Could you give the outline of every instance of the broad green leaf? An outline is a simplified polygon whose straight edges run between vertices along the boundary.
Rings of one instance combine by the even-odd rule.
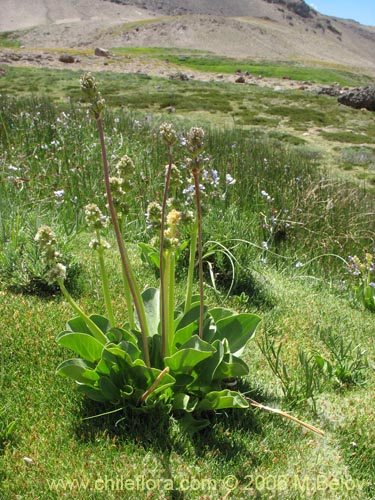
[[[214,376],[214,380],[222,380],[226,378],[238,377],[243,376],[248,374],[249,370],[248,365],[241,359],[235,356],[230,353],[225,355],[222,361],[215,372]]]
[[[101,391],[103,396],[109,401],[113,402],[117,402],[120,400],[121,396],[120,389],[113,383],[111,379],[105,376],[101,376],[99,380],[99,387]]]
[[[200,321],[199,320],[200,307],[199,303],[197,304],[193,304],[191,308],[187,311],[187,313],[183,315],[181,319],[179,319],[176,325],[175,329],[176,333],[179,330],[184,328],[192,323]],[[204,310],[204,315],[206,315],[207,311],[207,307],[205,307]]]
[[[216,351],[216,349],[206,342],[202,340],[196,335],[195,335],[171,356],[164,359],[165,365],[170,367],[171,370],[176,373],[188,373],[199,363],[205,359],[211,357]]]
[[[95,365],[87,362],[79,358],[74,358],[63,361],[57,368],[56,373],[65,377],[71,378],[77,382],[84,384],[94,384],[99,378],[98,374],[94,371]]]
[[[235,391],[225,390],[220,391],[213,391],[205,395],[205,399],[200,402],[197,406],[197,411],[217,410],[221,409],[230,408],[248,408],[249,404],[243,396],[239,393]]]
[[[236,314],[234,311],[225,308],[217,307],[209,310],[209,314],[211,315],[215,322],[217,322],[228,317],[232,316]]]
[[[175,397],[173,401],[173,409],[176,410],[183,410],[189,412],[193,412],[198,402],[198,398],[197,397],[193,397],[189,395],[181,393],[180,393],[175,396]]]
[[[101,358],[101,354],[103,349],[103,345],[94,337],[86,333],[70,332],[68,331],[60,333],[56,339],[59,345],[61,345],[73,351],[84,359],[92,362],[96,362]]]
[[[105,346],[102,353],[102,358],[103,360],[113,364],[119,364],[121,360],[123,362],[129,366],[133,366],[137,360],[144,365],[144,361],[140,359],[132,359],[131,354],[129,353],[118,345],[112,344],[108,344],[110,345]]]
[[[92,335],[92,334],[86,324],[81,317],[78,316],[69,320],[66,325],[67,329],[73,332],[87,333],[88,334]]]
[[[137,340],[136,336],[127,329],[125,328],[120,328],[114,327],[116,328],[111,328],[106,334],[108,338],[108,340],[115,343],[119,343],[123,340],[132,342],[133,344],[137,345]]]
[[[239,353],[250,339],[254,336],[256,328],[260,321],[259,316],[247,313],[242,313],[229,316],[217,322],[216,325],[217,330],[215,336],[215,340],[218,339],[222,340],[225,338],[227,339],[232,353]]]
[[[193,335],[198,334],[199,330],[199,321],[197,318],[197,320],[187,325],[183,328],[179,329],[174,335],[173,344],[175,347],[179,347],[187,342]]]
[[[82,384],[77,387],[77,391],[84,394],[91,399],[98,402],[104,403],[108,402],[108,400],[99,388],[95,388],[88,385]]]
[[[144,365],[136,365],[129,368],[128,372],[129,380],[133,381],[132,385],[137,389],[141,390],[142,393],[146,392],[153,384],[155,380],[162,371],[154,368],[147,367]],[[175,383],[175,378],[168,373],[166,373],[161,379],[152,394],[157,394],[162,391],[171,386]]]
[[[195,371],[197,375],[197,378],[194,383],[194,388],[197,388],[207,386],[211,383],[215,376],[215,373],[222,361],[224,356],[224,348],[222,342],[217,340],[211,345],[216,351],[210,358],[206,359],[200,363],[195,367]]]
[[[92,334],[90,330],[82,318],[78,316],[69,320],[67,323],[67,329],[76,332]],[[90,318],[99,328],[105,334],[109,329],[109,321],[105,317],[98,315],[91,315]]]
[[[187,412],[182,419],[179,420],[179,424],[183,432],[191,435],[202,430],[207,427],[211,424],[210,420],[202,418],[194,418],[191,413]]]
[[[148,327],[149,327],[149,335],[152,336],[158,333],[158,329],[160,321],[160,294],[159,289],[153,288],[148,288],[143,291],[142,295]]]
[[[155,249],[152,245],[141,242],[138,245],[142,252],[141,255],[142,260],[152,266],[155,266],[157,270],[158,268],[159,270],[160,264],[159,251]]]

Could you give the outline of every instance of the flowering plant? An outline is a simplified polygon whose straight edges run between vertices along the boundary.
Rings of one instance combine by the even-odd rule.
[[[347,269],[350,275],[352,281],[355,294],[357,299],[363,304],[365,308],[375,313],[375,262],[372,254],[366,253],[363,261],[362,262],[358,256],[349,256],[348,261]]]
[[[249,374],[248,366],[240,357],[248,341],[253,337],[260,319],[257,315],[244,313],[239,314],[222,307],[207,308],[204,297],[202,254],[201,177],[204,160],[204,131],[194,126],[187,135],[185,143],[188,155],[186,163],[193,185],[188,194],[195,200],[195,211],[187,210],[176,202],[175,192],[180,185],[180,172],[173,162],[173,147],[177,140],[177,134],[170,124],[160,126],[160,134],[168,149],[169,161],[166,168],[163,198],[160,203],[153,202],[148,206],[147,215],[149,226],[159,232],[156,241],[159,253],[157,260],[160,276],[160,288],[147,288],[141,293],[121,233],[121,220],[127,209],[126,194],[132,187],[131,179],[135,168],[132,159],[125,155],[115,167],[115,176],[110,176],[101,117],[105,105],[92,74],[85,74],[81,79],[81,86],[90,104],[90,110],[97,123],[102,150],[103,169],[109,217],[103,214],[96,204],[90,203],[85,210],[87,223],[96,234],[90,245],[98,256],[100,267],[106,315],[87,315],[69,294],[64,285],[66,270],[62,263],[54,233],[47,225],[40,228],[35,238],[41,247],[43,258],[49,267],[48,278],[57,282],[77,316],[67,322],[66,330],[57,336],[57,342],[75,353],[78,357],[67,359],[58,366],[57,374],[76,380],[78,391],[96,401],[112,404],[116,412],[128,406],[143,412],[159,404],[170,411],[182,412],[182,422],[187,428],[199,429],[208,425],[207,412],[228,408],[249,408],[249,402],[239,391],[230,389],[232,379]],[[125,324],[118,324],[112,304],[108,279],[105,266],[105,251],[109,244],[102,238],[102,230],[112,223],[121,259],[125,297],[128,316]],[[179,305],[175,303],[175,265],[181,242],[181,229],[184,224],[189,235],[190,248],[185,301]],[[193,283],[196,253],[198,257],[199,295],[193,295]],[[213,170],[211,182],[216,182],[217,173]]]

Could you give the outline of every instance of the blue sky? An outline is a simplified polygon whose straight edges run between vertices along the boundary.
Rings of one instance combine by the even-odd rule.
[[[349,19],[353,19],[363,24],[375,26],[375,0],[306,0],[307,3],[321,13],[327,15]]]

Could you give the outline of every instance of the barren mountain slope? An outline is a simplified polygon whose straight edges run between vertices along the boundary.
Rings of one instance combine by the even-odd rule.
[[[2,0],[2,15],[0,19],[0,31],[29,28],[16,34],[26,47],[76,47],[93,48],[99,45],[108,47],[123,46],[143,46],[174,47],[207,50],[217,54],[243,58],[274,60],[296,60],[302,62],[325,62],[359,68],[375,74],[375,28],[365,27],[353,21],[343,20],[321,15],[312,9],[302,0],[227,0],[174,0],[94,0]]]

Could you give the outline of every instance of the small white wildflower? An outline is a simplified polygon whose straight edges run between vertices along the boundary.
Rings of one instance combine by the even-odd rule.
[[[97,250],[101,249],[105,250],[111,248],[111,246],[106,239],[101,239],[100,242],[97,238],[93,238],[89,243],[89,247],[94,250]]]
[[[47,272],[46,277],[48,283],[51,284],[58,280],[65,280],[66,278],[66,266],[61,263],[55,263],[54,267],[50,267],[52,268]]]
[[[268,250],[268,243],[265,241],[262,242],[262,247],[264,250]]]
[[[229,185],[234,185],[236,183],[236,179],[234,179],[228,172],[226,175],[226,184]]]
[[[304,264],[302,262],[298,261],[295,265],[296,268],[300,268],[303,267]]]

